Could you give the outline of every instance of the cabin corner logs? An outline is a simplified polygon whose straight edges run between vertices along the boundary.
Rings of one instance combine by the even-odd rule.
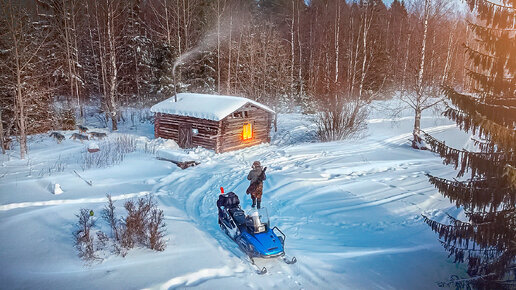
[[[218,153],[241,149],[247,147],[270,142],[270,130],[272,119],[272,113],[251,104],[247,104],[219,121],[209,120],[186,116],[174,115],[162,113],[156,113],[155,118],[155,137],[175,140],[181,148],[190,148],[198,146],[214,150]],[[247,128],[250,132],[244,136],[244,132]]]

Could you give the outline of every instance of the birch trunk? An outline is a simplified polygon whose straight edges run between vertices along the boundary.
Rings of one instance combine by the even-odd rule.
[[[79,80],[81,76],[78,69],[79,63],[79,48],[77,40],[77,31],[75,16],[76,3],[72,1],[71,11],[72,31],[74,32],[73,35],[73,42],[75,54],[74,55],[74,66],[73,64],[74,72],[75,92],[77,99],[79,107],[80,115],[81,118],[84,118],[84,113],[83,104],[81,103],[80,96],[80,87]]]
[[[422,107],[421,109],[422,104],[421,103],[423,96],[423,79],[425,67],[425,58],[426,46],[428,30],[429,6],[429,0],[425,0],[424,17],[424,28],[422,45],[421,50],[421,57],[420,64],[416,86],[416,91],[417,97],[415,104],[415,119],[413,133],[413,145],[420,142],[420,122]]]
[[[363,53],[364,55],[362,63],[361,78],[359,86],[358,100],[362,100],[362,95],[364,82],[366,74],[366,65],[368,60],[367,55],[368,57],[367,48],[367,39],[372,20],[372,15],[373,14],[369,15],[367,7],[366,10],[364,17],[363,32],[362,38],[363,44]]]
[[[187,12],[189,8],[189,1],[187,0],[183,0],[183,18],[184,42],[184,51],[187,51],[189,47],[189,24],[191,17],[190,19],[190,14],[188,13]]]
[[[100,82],[101,76],[101,70],[99,70],[99,66],[98,62],[99,62],[96,51],[94,47],[94,41],[91,24],[90,18],[91,16],[89,6],[89,1],[86,1],[86,9],[88,17],[88,29],[90,41],[90,48],[92,52],[94,64],[95,72],[94,76],[97,84],[97,88],[100,92],[101,88],[101,84]]]
[[[408,64],[410,49],[410,42],[412,34],[413,33],[409,33],[407,40],[406,51],[404,63],[402,78],[401,94],[403,98],[403,96],[406,89],[406,76],[407,72]]]
[[[4,131],[2,119],[2,113],[3,109],[1,107],[0,110],[0,145],[2,149],[2,154],[5,154],[6,152],[6,150],[4,142]]]
[[[103,46],[102,45],[101,28],[99,20],[98,9],[98,5],[97,1],[94,1],[95,5],[96,24],[97,26],[98,41],[99,59],[101,68],[102,86],[102,94],[105,100],[106,106],[109,106],[109,102],[107,99],[107,69],[105,61],[105,50]],[[109,111],[111,109],[109,108],[105,108]]]
[[[14,63],[15,67],[16,81],[14,84],[15,106],[14,106],[16,122],[18,127],[18,131],[20,147],[20,158],[24,160],[27,150],[27,146],[25,105],[22,90],[22,68],[23,64],[21,62],[21,45],[19,37],[23,37],[24,32],[22,26],[24,25],[19,23],[20,19],[14,16],[13,4],[10,2],[8,7],[9,19],[9,33],[13,42],[13,49],[15,62]]]
[[[73,100],[74,97],[74,87],[72,67],[72,58],[70,45],[70,31],[68,23],[68,18],[66,5],[66,1],[62,0],[62,11],[63,23],[64,27],[63,27],[65,46],[66,59],[68,72],[69,83],[70,89],[70,93]]]
[[[295,56],[294,33],[295,17],[295,2],[296,1],[292,0],[292,14],[290,31],[291,41],[290,40],[291,46],[291,65],[290,74],[291,98],[294,94],[295,88],[294,80],[294,76]]]
[[[217,0],[217,93],[220,94],[221,92],[220,85],[221,77],[220,58],[220,22],[221,18],[220,9],[220,1],[222,0]]]
[[[304,88],[303,85],[304,82],[302,74],[302,48],[300,30],[300,10],[298,6],[297,15],[297,34],[298,46],[299,58],[298,75],[299,91],[299,95],[302,96]]]
[[[425,58],[426,46],[428,30],[428,21],[429,15],[428,11],[429,7],[429,0],[425,0],[424,19],[424,28],[422,45],[421,50],[421,56],[416,87],[417,94],[420,99],[423,93],[423,79],[425,67]]]
[[[231,72],[232,52],[232,40],[233,20],[233,15],[231,7],[230,8],[230,16],[229,33],[228,52],[228,68],[227,77],[226,92],[229,96],[231,93]]]
[[[339,52],[340,44],[339,46],[340,26],[340,1],[336,1],[337,7],[337,12],[336,10],[337,16],[335,22],[335,73],[335,77],[334,82],[338,84],[339,74]]]
[[[16,109],[18,128],[19,132],[20,152],[20,158],[24,159],[27,151],[26,120],[24,102],[22,91],[22,86],[21,75],[22,73],[21,68],[19,46],[18,37],[17,39],[16,31],[12,30],[12,35],[14,43],[14,48],[16,68],[16,86],[15,90],[16,100]],[[11,15],[11,20],[14,28],[14,22],[13,15]]]
[[[448,80],[448,76],[450,68],[451,57],[452,53],[452,47],[454,32],[454,30],[452,30],[449,35],[447,50],[447,53],[445,65],[442,77],[441,82],[442,85],[446,84],[447,80]],[[457,27],[456,25],[455,30]],[[457,24],[458,26],[458,21]]]
[[[422,139],[421,138],[419,132],[420,134],[421,122],[421,116],[422,112],[421,109],[417,108],[415,110],[414,129],[414,134],[412,142],[412,147],[416,149],[420,149]]]
[[[116,46],[115,42],[114,29],[114,10],[112,5],[113,3],[108,4],[107,25],[107,33],[109,49],[110,53],[109,54],[111,76],[109,92],[109,98],[110,116],[112,123],[112,130],[115,131],[117,130],[117,111],[116,100],[117,78],[118,70],[116,60],[116,52],[115,48]]]
[[[359,31],[356,38],[355,48],[355,52],[353,58],[353,64],[351,72],[351,79],[350,92],[350,96],[353,96],[354,94],[356,78],[357,62],[360,44],[359,40],[360,34],[363,28],[363,24],[364,23],[360,22],[359,29]]]

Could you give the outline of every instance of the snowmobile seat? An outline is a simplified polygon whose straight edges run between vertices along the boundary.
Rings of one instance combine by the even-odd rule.
[[[229,192],[227,195],[224,206],[228,208],[239,207],[240,203],[238,196],[233,192]]]
[[[237,225],[238,226],[242,225],[246,223],[244,211],[239,207],[233,207],[235,208],[230,208],[229,211],[235,221]]]

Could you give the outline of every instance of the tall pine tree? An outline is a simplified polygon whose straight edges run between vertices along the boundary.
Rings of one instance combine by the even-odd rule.
[[[516,287],[516,130],[516,82],[515,78],[516,66],[516,14],[516,0],[502,0],[497,3],[486,0],[466,0],[470,8],[477,16],[476,22],[468,24],[472,35],[465,47],[469,60],[466,69],[470,81],[467,92],[460,92],[450,87],[445,87],[444,91],[450,103],[445,115],[457,123],[462,130],[473,133],[478,152],[454,149],[428,135],[426,140],[432,150],[440,154],[446,164],[452,164],[459,170],[458,177],[470,172],[470,178],[465,181],[453,181],[431,176],[430,181],[442,194],[464,209],[468,221],[463,221],[450,217],[451,221],[450,225],[440,223],[425,217],[425,221],[437,232],[444,247],[457,262],[467,262],[470,278],[460,281],[479,288],[500,289]]]

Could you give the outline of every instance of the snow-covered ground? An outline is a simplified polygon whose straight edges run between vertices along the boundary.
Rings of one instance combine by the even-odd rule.
[[[442,165],[441,158],[430,152],[412,150],[409,145],[413,120],[407,112],[396,119],[390,118],[387,110],[372,111],[364,138],[331,143],[315,143],[315,130],[308,116],[297,114],[280,115],[277,131],[271,143],[222,154],[199,148],[187,151],[180,150],[170,141],[152,140],[153,130],[152,123],[121,127],[121,133],[108,134],[108,140],[129,135],[136,144],[136,151],[125,156],[121,163],[103,168],[85,169],[88,143],[67,139],[59,144],[45,134],[29,137],[29,158],[20,160],[16,151],[0,157],[0,289],[126,289],[156,288],[237,289],[432,289],[452,275],[466,276],[464,269],[448,259],[436,236],[422,220],[421,213],[443,220],[445,212],[455,216],[463,214],[427,182],[426,171],[438,176],[454,177],[453,168]],[[166,215],[168,247],[162,253],[140,248],[131,250],[126,257],[111,256],[101,262],[87,265],[77,257],[72,234],[80,208],[93,209],[97,217],[105,205],[107,192],[113,196],[119,215],[124,214],[123,203],[126,199],[153,194]],[[245,210],[250,208],[250,198],[244,194],[248,184],[246,176],[254,159],[268,167],[262,204],[267,208],[273,225],[277,226],[287,235],[286,248],[289,255],[298,257],[297,264],[288,265],[278,260],[259,261],[269,272],[264,275],[257,275],[237,246],[218,228],[216,202],[221,186],[238,194]],[[423,129],[459,148],[468,144],[468,138],[446,119],[427,111],[422,120]],[[169,162],[155,159],[162,155],[201,161],[201,165],[183,170]],[[52,193],[58,183],[63,192],[58,195]],[[103,221],[98,217],[97,224],[103,226]],[[63,132],[68,138],[73,132]]]

